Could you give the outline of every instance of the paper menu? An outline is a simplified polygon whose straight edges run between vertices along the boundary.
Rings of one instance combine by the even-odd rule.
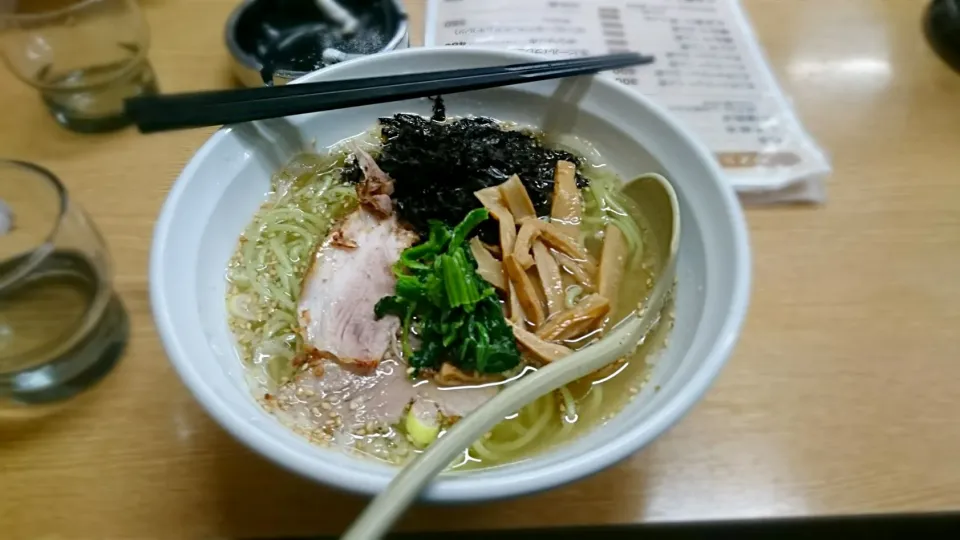
[[[428,0],[425,45],[470,45],[522,50],[553,57],[584,56],[613,52],[636,51],[656,56],[656,64],[604,74],[646,95],[670,111],[713,152],[733,186],[757,202],[785,200],[823,200],[822,180],[830,173],[830,165],[822,151],[802,127],[766,63],[758,43],[737,0]]]

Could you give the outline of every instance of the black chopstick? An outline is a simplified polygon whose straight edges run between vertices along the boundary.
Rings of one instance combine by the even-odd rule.
[[[597,73],[601,71],[651,63],[654,58],[633,53],[618,54],[569,60],[536,62],[494,67],[453,70],[261,88],[132,98],[126,101],[126,113],[143,133],[233,123],[357,106],[511,85],[550,79]]]
[[[159,96],[167,103],[188,103],[198,106],[244,101],[265,97],[274,97],[316,94],[320,90],[324,92],[361,89],[370,86],[383,86],[421,81],[434,75],[442,75],[442,78],[452,78],[473,75],[491,75],[507,71],[515,73],[522,73],[546,69],[570,67],[594,64],[599,57],[612,61],[636,58],[636,53],[619,53],[598,57],[588,57],[476,68],[466,68],[429,72],[422,72],[366,78],[338,80],[321,82],[292,84],[274,87],[261,87],[212,92],[194,92]]]

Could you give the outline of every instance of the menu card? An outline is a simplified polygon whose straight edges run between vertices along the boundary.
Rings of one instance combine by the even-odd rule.
[[[656,56],[654,65],[622,69],[603,74],[646,95],[674,115],[712,151],[731,184],[750,202],[804,201],[819,202],[825,198],[822,181],[831,171],[828,159],[800,123],[766,63],[755,36],[737,0],[428,0],[425,46],[468,45],[526,51],[551,57],[575,57],[630,51]]]

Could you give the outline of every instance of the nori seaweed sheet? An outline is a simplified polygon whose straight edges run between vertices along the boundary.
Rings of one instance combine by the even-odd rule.
[[[555,163],[562,159],[580,165],[582,160],[569,152],[546,148],[535,135],[526,131],[504,129],[497,120],[481,117],[469,117],[443,122],[412,114],[402,113],[380,119],[382,143],[381,152],[374,157],[379,166],[395,180],[394,200],[400,216],[420,232],[428,231],[427,220],[438,219],[452,227],[459,223],[469,211],[481,206],[473,192],[503,182],[516,173],[526,187],[539,216],[549,214],[553,191]],[[497,243],[497,226],[491,219],[479,229],[480,237],[489,243]],[[363,175],[356,164],[350,164],[345,171],[346,178],[358,182]],[[578,186],[584,187],[588,181],[577,172]]]

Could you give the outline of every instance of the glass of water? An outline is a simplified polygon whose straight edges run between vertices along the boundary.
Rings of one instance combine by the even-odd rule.
[[[52,173],[38,166],[22,162],[0,160],[0,408],[15,405],[52,403],[71,396],[85,389],[109,372],[120,356],[128,335],[128,320],[121,304],[112,290],[110,260],[104,241],[84,212],[70,200],[62,184]]]
[[[0,51],[7,65],[19,78],[39,90],[43,100],[54,117],[62,125],[77,132],[101,132],[122,128],[130,123],[123,113],[123,100],[129,97],[158,93],[154,71],[147,59],[150,32],[135,0],[19,0],[4,8],[0,5]]]

